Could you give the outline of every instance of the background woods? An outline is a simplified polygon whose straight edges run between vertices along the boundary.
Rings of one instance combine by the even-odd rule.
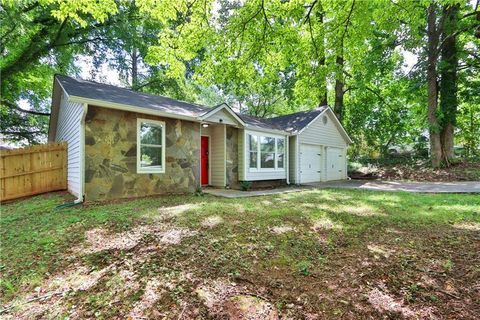
[[[44,139],[48,125],[49,106],[53,74],[79,75],[89,69],[88,78],[111,82],[101,71],[106,64],[113,71],[118,81],[133,89],[211,105],[224,101],[246,113],[261,117],[295,112],[328,103],[345,126],[355,142],[351,150],[353,157],[387,154],[398,145],[413,145],[421,149],[429,140],[432,165],[449,164],[454,156],[454,146],[462,146],[465,157],[479,155],[480,117],[480,24],[479,1],[438,1],[389,0],[367,1],[349,0],[331,1],[309,0],[273,1],[259,0],[175,1],[69,0],[3,1],[0,11],[1,133],[4,139],[20,143],[36,143]],[[89,63],[84,62],[84,57],[93,57]]]

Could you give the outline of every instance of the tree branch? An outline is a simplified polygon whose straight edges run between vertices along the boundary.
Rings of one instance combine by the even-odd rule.
[[[349,25],[351,22],[351,18],[355,4],[355,0],[353,0],[352,3],[350,10],[348,14],[347,18],[344,23],[345,23],[345,27],[341,38],[342,44],[348,29]]]
[[[23,109],[11,102],[4,99],[2,99],[1,102],[1,104],[3,104],[10,108],[10,109],[14,109],[21,112],[30,114],[38,116],[50,116],[50,113],[38,112],[39,111],[29,110]]]
[[[315,5],[318,1],[319,0],[314,0],[310,6],[309,5],[309,10],[306,15],[303,23],[305,24],[306,22],[310,20],[310,16]]]

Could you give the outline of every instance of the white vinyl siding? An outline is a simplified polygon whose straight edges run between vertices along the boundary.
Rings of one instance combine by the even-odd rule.
[[[226,185],[226,129],[225,125],[215,125],[210,128],[212,134],[210,144],[211,142],[211,154],[209,154],[209,158],[211,171],[211,181],[210,183],[212,186],[223,187]]]
[[[326,112],[318,118],[313,122],[309,124],[299,136],[299,143],[315,144],[327,146],[332,146],[337,147],[346,148],[347,144],[344,138],[335,124],[333,119],[329,112]],[[324,115],[328,117],[328,121],[324,125],[322,119]]]
[[[67,182],[69,192],[78,197],[81,197],[82,187],[82,167],[83,159],[81,158],[83,143],[81,140],[83,135],[81,123],[84,109],[82,103],[79,103],[67,101],[65,95],[62,94],[59,111],[55,141],[59,142],[63,141],[67,142],[68,153],[67,168]]]
[[[276,180],[287,179],[287,171],[288,161],[285,161],[284,168],[276,168],[266,169],[262,168],[258,169],[249,168],[249,149],[248,134],[260,136],[277,138],[284,139],[286,145],[286,143],[287,136],[283,135],[278,135],[257,131],[245,130],[244,139],[244,146],[243,159],[244,163],[243,167],[245,171],[245,178],[244,180],[248,181],[271,180]],[[285,153],[289,149],[285,146]],[[288,153],[285,158],[288,159]]]

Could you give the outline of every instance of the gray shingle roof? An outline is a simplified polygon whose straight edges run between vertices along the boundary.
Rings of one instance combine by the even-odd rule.
[[[128,89],[96,82],[83,80],[61,75],[56,75],[56,78],[68,95],[90,99],[98,100],[149,109],[174,114],[192,117],[200,117],[213,109],[197,104],[181,101],[166,97],[138,92]],[[238,116],[248,125],[260,128],[286,131],[294,133],[299,131],[306,126],[328,107],[322,106],[311,110],[272,118],[259,118],[237,113]]]
[[[305,127],[311,122],[320,114],[328,108],[327,106],[320,106],[311,110],[299,112],[287,115],[264,119],[266,121],[270,124],[282,129],[283,130],[294,133],[299,131]]]
[[[247,124],[252,126],[261,128],[266,129],[281,130],[285,130],[283,129],[278,127],[269,122],[269,119],[265,118],[259,118],[242,114],[237,113],[242,120]]]
[[[56,79],[58,80],[65,91],[70,95],[90,99],[100,100],[115,103],[140,107],[159,111],[187,116],[196,117],[208,112],[210,108],[196,104],[186,102],[173,99],[167,97],[154,95],[133,91],[129,89],[119,87],[95,82],[72,78],[67,76],[60,75],[56,75]]]

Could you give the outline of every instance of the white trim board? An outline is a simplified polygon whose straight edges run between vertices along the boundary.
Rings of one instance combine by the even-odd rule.
[[[166,126],[164,121],[161,121],[141,118],[137,118],[136,134],[137,148],[137,153],[136,160],[137,162],[136,167],[137,167],[136,174],[146,174],[165,173],[166,165],[165,161],[166,159]],[[160,145],[162,153],[162,163],[160,168],[157,167],[153,168],[149,167],[143,168],[141,166],[141,149],[140,128],[142,123],[146,123],[161,126],[162,130],[162,140]]]

